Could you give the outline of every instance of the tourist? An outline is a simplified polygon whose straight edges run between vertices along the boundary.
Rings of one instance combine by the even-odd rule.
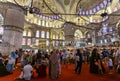
[[[54,51],[53,49],[53,52],[51,56],[50,57],[49,69],[50,71],[49,70],[50,74],[49,72],[50,78],[54,80],[58,78],[58,68],[59,70],[58,63],[59,65],[58,60],[58,56],[55,49]]]
[[[81,73],[82,63],[82,54],[80,50],[81,49],[77,49],[76,57],[77,65],[75,69],[75,72],[79,74]]]

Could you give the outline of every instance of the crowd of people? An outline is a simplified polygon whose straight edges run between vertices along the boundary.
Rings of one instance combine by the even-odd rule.
[[[61,74],[61,72],[63,68],[67,68],[69,65],[70,64],[74,64],[74,68],[73,69],[75,73],[80,74],[82,71],[82,63],[90,65],[90,73],[94,73],[99,74],[107,73],[111,74],[114,72],[120,72],[119,69],[120,71],[120,49],[118,48],[109,50],[104,48],[105,49],[91,48],[86,48],[84,49],[78,48],[71,51],[68,49],[66,48],[61,50],[55,49],[54,49],[49,53],[45,51],[41,50],[37,50],[39,51],[36,53],[32,50],[33,51],[22,50],[22,49],[14,51],[11,52],[7,58],[3,58],[1,52],[0,55],[0,76],[9,75],[7,74],[12,74],[13,72],[16,68],[18,63],[20,62],[20,68],[18,69],[21,69],[20,75],[15,79],[18,79],[31,80],[31,78],[42,77],[46,77],[47,75],[47,70],[46,70],[48,67],[48,74],[50,77],[50,78],[54,80],[58,78]]]

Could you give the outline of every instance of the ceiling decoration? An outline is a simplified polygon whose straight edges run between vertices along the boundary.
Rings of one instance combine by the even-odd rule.
[[[120,4],[118,2],[119,0],[11,0],[12,2],[21,6],[24,8],[26,8],[28,13],[26,16],[26,18],[33,20],[36,19],[34,20],[39,20],[41,19],[49,21],[49,20],[52,21],[52,24],[56,24],[54,25],[61,23],[61,27],[65,22],[72,22],[78,25],[84,25],[92,23],[99,23],[104,21],[108,19],[108,17],[115,15],[110,13],[112,13],[118,11],[120,8]],[[37,12],[35,11],[38,10]],[[33,1],[33,3],[31,2]],[[31,12],[32,10],[32,14]]]
[[[83,11],[87,11],[93,9],[97,6],[104,2],[106,3],[106,0],[79,0],[78,6],[78,10],[81,9]],[[106,4],[101,4],[104,6]]]
[[[64,0],[64,4],[67,5],[71,4],[70,3],[70,0]]]

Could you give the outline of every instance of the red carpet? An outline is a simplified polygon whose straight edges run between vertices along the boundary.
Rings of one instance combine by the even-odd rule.
[[[116,73],[111,74],[105,73],[107,74],[91,74],[89,71],[89,65],[85,64],[83,64],[82,70],[81,74],[78,74],[74,73],[73,68],[75,67],[73,65],[69,65],[69,67],[67,68],[62,68],[62,72],[61,76],[56,80],[59,81],[120,81],[120,74]],[[16,76],[17,78],[20,73],[20,70],[18,69],[16,70],[15,70],[13,74],[7,76],[1,77],[0,76],[0,81],[17,81],[19,80],[15,80]],[[46,76],[48,77],[42,78],[34,78],[30,81],[54,81],[50,79],[48,75]],[[20,81],[22,81],[21,79]]]

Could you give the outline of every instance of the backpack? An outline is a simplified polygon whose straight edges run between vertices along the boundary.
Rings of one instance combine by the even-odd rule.
[[[108,56],[108,52],[106,51],[103,52],[104,57],[107,57]]]

